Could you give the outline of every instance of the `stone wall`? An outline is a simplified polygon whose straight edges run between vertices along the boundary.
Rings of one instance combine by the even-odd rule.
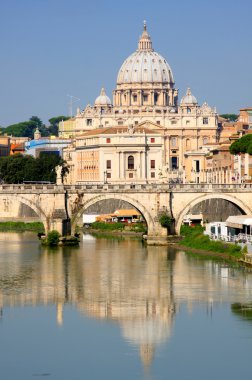
[[[101,201],[100,201],[87,208],[85,211],[85,214],[104,214],[113,213],[115,210],[120,209],[133,209],[134,207],[129,203],[122,200],[116,199],[109,199]]]
[[[214,199],[210,199],[203,201],[191,208],[190,212],[187,214],[203,214],[203,220],[206,221],[210,222],[219,221],[226,221],[227,218],[231,215],[240,215],[244,213],[239,209],[239,207],[232,203],[226,200],[222,199],[216,199],[218,198]]]

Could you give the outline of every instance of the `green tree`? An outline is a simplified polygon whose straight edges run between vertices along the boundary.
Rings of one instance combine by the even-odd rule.
[[[242,136],[240,139],[231,144],[230,148],[229,149],[230,153],[235,155],[241,153],[247,153],[252,154],[252,135],[250,134],[249,134]]]
[[[239,115],[235,114],[221,114],[220,117],[222,117],[228,120],[232,121],[236,121],[238,119]]]
[[[32,116],[29,120],[30,121],[26,121],[7,126],[2,132],[2,133],[6,133],[6,134],[18,137],[26,137],[33,138],[36,128],[39,128],[40,131],[43,136],[45,136],[49,135],[49,132],[40,119],[36,116]]]
[[[60,116],[54,117],[49,119],[49,123],[50,123],[49,127],[48,127],[50,131],[50,134],[58,136],[58,130],[59,124],[62,120],[64,121],[69,119],[71,117],[63,116],[62,115]]]
[[[56,181],[56,166],[62,166],[62,178],[67,174],[68,168],[65,161],[61,157],[54,153],[50,154],[45,153],[41,153],[39,157],[35,159],[34,157],[27,155],[16,154],[16,155],[5,157],[0,157],[0,176],[1,182],[8,183],[21,183],[24,181],[49,181],[55,183]]]
[[[168,229],[171,225],[171,217],[168,215],[164,213],[160,216],[159,221],[162,227],[164,227]]]

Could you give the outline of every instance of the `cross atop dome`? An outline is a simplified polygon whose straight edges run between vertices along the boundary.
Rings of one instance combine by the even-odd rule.
[[[144,21],[144,29],[138,43],[138,50],[153,51],[151,38],[147,31],[147,24],[145,20]]]

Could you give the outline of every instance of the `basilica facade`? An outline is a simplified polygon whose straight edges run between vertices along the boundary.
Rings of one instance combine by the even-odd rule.
[[[218,118],[215,108],[211,108],[206,102],[200,106],[189,88],[180,101],[171,68],[166,60],[153,49],[151,38],[144,22],[144,29],[138,43],[137,49],[123,63],[117,75],[116,87],[113,93],[113,102],[107,95],[103,87],[93,105],[87,105],[84,110],[78,109],[75,117],[65,122],[60,122],[59,137],[72,137],[73,143],[64,150],[64,157],[71,169],[66,183],[98,182],[156,182],[165,181],[175,177],[184,182],[197,182],[205,169],[202,157],[206,154],[208,147],[217,142],[219,137],[218,126]]]

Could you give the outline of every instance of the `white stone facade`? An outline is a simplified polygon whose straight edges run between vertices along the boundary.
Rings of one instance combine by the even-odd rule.
[[[90,141],[89,132],[109,128],[114,128],[114,131],[119,131],[122,127],[121,133],[116,132],[111,145],[114,151],[110,153],[113,158],[113,171],[118,174],[111,177],[115,182],[127,178],[126,172],[122,172],[121,155],[117,152],[122,151],[120,146],[124,145],[125,159],[128,152],[134,150],[139,153],[143,144],[139,134],[135,133],[128,144],[128,133],[122,132],[130,128],[140,126],[152,130],[151,133],[160,133],[160,148],[161,152],[157,150],[155,159],[158,168],[166,168],[166,172],[177,170],[185,172],[187,163],[185,153],[189,151],[198,150],[206,144],[218,141],[218,122],[216,110],[204,103],[201,107],[189,88],[179,104],[178,99],[178,91],[175,87],[174,79],[171,68],[165,59],[158,53],[153,50],[152,43],[145,24],[143,32],[138,44],[138,49],[124,61],[118,73],[116,88],[113,93],[113,103],[103,89],[93,105],[87,105],[84,110],[78,109],[76,116],[70,121],[68,119],[69,133],[63,121],[59,126],[59,136],[76,138],[76,149],[79,153],[72,156],[76,162],[70,164],[83,167],[80,151],[84,152],[90,150],[86,145],[80,145],[80,141]],[[109,151],[107,147],[102,144],[102,134],[97,139],[97,146],[99,161],[99,176],[93,174],[93,180],[102,180],[101,172],[106,170],[101,165]],[[134,180],[141,181],[146,178],[147,169],[143,167],[144,163],[139,156],[136,160],[140,166],[135,173]],[[84,180],[79,176],[80,172],[75,167],[75,175],[70,179],[77,182]],[[156,175],[154,180],[163,179]],[[79,137],[87,133],[86,137]],[[73,153],[73,147],[69,148]],[[186,168],[189,174],[190,169]]]

